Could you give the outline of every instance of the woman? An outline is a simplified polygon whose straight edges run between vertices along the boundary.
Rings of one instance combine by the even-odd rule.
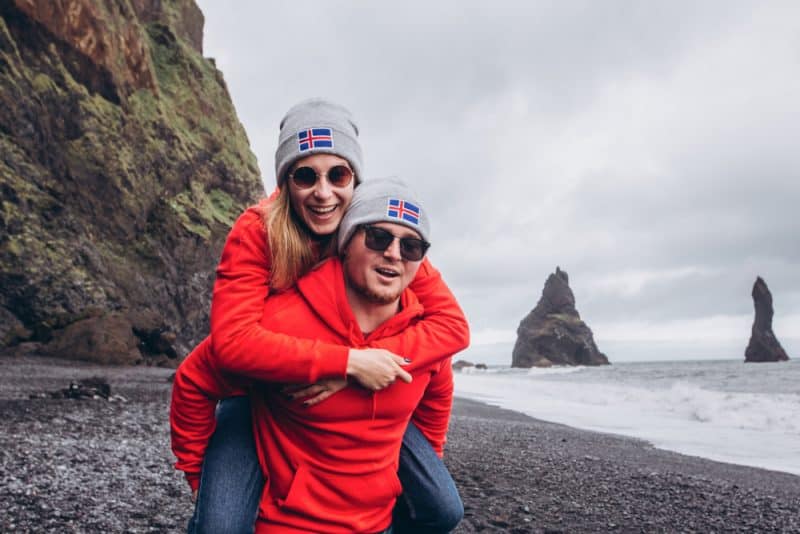
[[[346,385],[341,381],[328,378],[347,375],[366,388],[379,391],[397,378],[408,379],[407,371],[436,362],[466,347],[468,343],[468,327],[462,312],[436,270],[425,259],[411,287],[426,310],[422,322],[396,336],[382,340],[373,347],[348,348],[274,333],[260,327],[264,301],[270,294],[290,287],[317,262],[333,253],[335,231],[363,174],[357,126],[346,109],[325,100],[308,100],[292,108],[282,121],[275,165],[278,189],[270,198],[243,213],[230,232],[218,269],[212,305],[210,347],[219,369],[258,380],[268,380],[270,359],[281,353],[304,358],[306,383],[286,393],[307,403],[319,403]],[[173,448],[192,461],[179,460],[177,467],[185,471],[192,489],[199,492],[190,531],[225,532],[251,531],[263,481],[255,455],[248,398],[236,397],[220,402],[216,428],[192,429],[192,435],[173,434]],[[399,474],[405,493],[398,506],[408,511],[414,531],[449,531],[464,513],[449,475],[429,444],[412,423],[404,438]],[[397,525],[405,523],[410,519],[400,514]]]

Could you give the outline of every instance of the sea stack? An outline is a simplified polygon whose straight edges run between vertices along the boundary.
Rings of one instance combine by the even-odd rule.
[[[745,362],[766,362],[787,361],[789,358],[772,331],[772,321],[774,313],[772,302],[772,295],[763,279],[759,276],[756,280],[752,290],[755,312],[755,316],[750,340],[745,352]]]
[[[607,357],[599,351],[594,341],[591,329],[582,321],[576,308],[574,295],[569,286],[568,274],[557,267],[555,273],[551,273],[547,279],[541,296],[536,306],[521,322],[517,331],[518,337],[512,353],[512,367],[548,367],[552,365],[609,365]]]

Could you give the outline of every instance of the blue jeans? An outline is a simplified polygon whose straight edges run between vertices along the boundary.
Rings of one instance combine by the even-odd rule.
[[[195,510],[188,527],[188,534],[240,534],[253,532],[264,480],[258,461],[252,429],[249,397],[232,397],[219,403],[216,413],[216,427],[205,454]]]
[[[463,517],[464,511],[462,502],[452,477],[441,459],[434,451],[430,443],[413,423],[409,424],[404,434],[400,452],[398,474],[403,490],[395,509],[393,524],[393,534],[417,533],[424,534],[433,534],[451,532]]]
[[[217,410],[217,425],[206,452],[194,514],[189,523],[188,534],[212,533],[217,534],[253,532],[264,481],[257,458],[252,430],[250,404],[248,397],[235,397],[221,401]],[[463,517],[463,505],[454,482],[442,460],[436,455],[428,441],[415,425],[410,423],[404,435],[400,455],[398,476],[404,490],[396,506],[392,528],[393,534],[418,533],[442,533],[451,531]]]

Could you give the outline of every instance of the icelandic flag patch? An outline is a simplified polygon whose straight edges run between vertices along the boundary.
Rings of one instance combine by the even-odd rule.
[[[415,225],[419,225],[420,210],[417,206],[407,201],[393,198],[388,199],[387,216],[393,218],[409,222]]]
[[[299,152],[304,152],[316,148],[333,148],[334,144],[333,145],[332,128],[309,128],[298,132],[297,136],[299,148]]]

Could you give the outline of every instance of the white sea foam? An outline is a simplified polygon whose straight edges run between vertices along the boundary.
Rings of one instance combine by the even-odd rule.
[[[582,428],[643,438],[661,448],[722,461],[766,468],[800,474],[800,392],[791,385],[800,383],[798,376],[787,377],[786,373],[800,375],[800,365],[786,363],[782,369],[736,365],[692,363],[692,367],[677,362],[652,365],[620,364],[611,368],[583,368],[567,371],[560,368],[530,371],[496,368],[484,373],[456,374],[456,394],[528,414],[534,417]],[[763,372],[760,387],[755,387],[754,372]]]
[[[541,376],[559,374],[568,374],[578,372],[585,368],[582,366],[553,366],[555,367],[541,368],[530,368],[527,372],[528,375],[533,376]]]
[[[581,371],[585,367],[581,366],[556,366],[545,368],[532,368],[528,369],[516,368],[511,368],[503,366],[480,367],[474,366],[461,368],[460,373],[465,374],[497,374],[515,376],[529,375],[533,376],[560,375],[573,373]]]

